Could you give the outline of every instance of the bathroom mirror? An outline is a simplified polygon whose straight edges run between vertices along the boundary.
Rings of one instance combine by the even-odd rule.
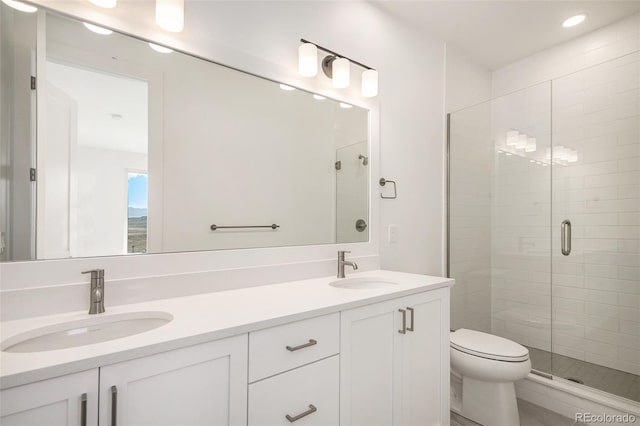
[[[340,243],[369,241],[369,111],[198,58],[48,12],[39,22],[34,15],[19,14],[2,4],[2,153],[1,257],[4,261]],[[37,89],[32,91],[23,75],[12,70],[37,71]]]

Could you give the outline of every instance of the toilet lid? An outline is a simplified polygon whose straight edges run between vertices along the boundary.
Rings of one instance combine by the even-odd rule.
[[[526,361],[529,357],[529,353],[527,348],[515,342],[501,337],[486,333],[465,329],[460,329],[450,333],[450,343],[451,347],[460,351],[468,354],[485,358],[503,361],[518,362]]]

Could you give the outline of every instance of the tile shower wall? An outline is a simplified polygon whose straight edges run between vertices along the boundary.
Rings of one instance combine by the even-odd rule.
[[[559,225],[565,218],[572,221],[572,251],[570,256],[562,256],[558,249],[553,249],[553,352],[640,375],[640,88],[640,53],[634,53],[553,81],[553,129],[554,147],[565,146],[578,151],[577,162],[554,166],[553,203],[553,242],[560,239]]]
[[[517,254],[535,249],[534,230],[542,219],[534,215],[536,208],[535,187],[520,186],[527,192],[508,191],[508,186],[527,176],[540,192],[549,185],[548,176],[536,174],[533,162],[528,166],[518,159],[498,157],[494,185],[496,201],[504,205],[494,212],[497,220],[518,220],[506,215],[500,216],[505,204],[520,198],[531,220],[531,228],[522,231],[522,246],[513,246],[517,241],[499,240],[494,229],[494,266],[492,323],[494,332],[532,346],[640,375],[640,130],[638,81],[640,77],[637,52],[640,47],[640,14],[493,71],[493,95],[498,96],[553,79],[553,143],[578,151],[578,162],[554,166],[552,231],[553,251],[553,311],[536,308],[544,302],[548,308],[550,295],[544,295],[540,283],[550,272],[551,265],[532,261]],[[559,223],[568,217],[573,223],[573,244],[571,257],[563,257],[559,251]],[[516,254],[512,258],[502,259],[499,253],[510,245]],[[553,315],[552,348],[547,340],[550,330],[547,321]],[[539,288],[540,294],[534,295],[534,288]]]

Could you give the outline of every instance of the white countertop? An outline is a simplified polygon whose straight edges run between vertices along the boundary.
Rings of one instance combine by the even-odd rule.
[[[101,316],[143,311],[160,311],[170,313],[174,319],[164,326],[139,334],[100,343],[52,351],[27,353],[0,352],[0,389],[6,388],[98,367],[191,345],[219,339],[291,322],[417,293],[453,285],[454,280],[446,278],[379,270],[349,274],[348,278],[373,276],[389,279],[399,284],[375,289],[341,289],[329,285],[336,277],[327,277],[160,300],[127,305],[109,306],[108,292],[106,296],[106,311]],[[0,323],[0,337],[3,341],[23,332],[64,322],[75,321],[93,317],[83,311],[49,316],[37,317]]]

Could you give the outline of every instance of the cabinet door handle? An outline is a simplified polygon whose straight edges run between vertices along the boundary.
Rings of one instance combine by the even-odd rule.
[[[397,331],[401,334],[406,334],[407,329],[406,320],[406,310],[402,309],[397,310],[402,313],[402,329]]]
[[[317,411],[317,409],[314,405],[310,404],[308,410],[293,417],[287,414],[286,416],[285,416],[288,421],[292,423]]]
[[[407,331],[409,331],[413,332],[414,330],[414,308],[409,307],[405,308],[411,313],[410,324],[410,325],[411,326],[407,327]]]
[[[561,222],[561,253],[565,256],[569,256],[571,252],[571,223],[568,219]]]
[[[81,417],[80,422],[81,426],[86,426],[87,424],[87,393],[83,393],[81,396]]]
[[[112,385],[110,389],[111,393],[111,426],[117,426],[117,387]]]
[[[286,346],[286,348],[287,350],[293,352],[302,349],[312,346],[316,345],[318,343],[317,341],[313,339],[309,339],[308,343],[303,344],[298,346],[290,347],[292,346]]]

